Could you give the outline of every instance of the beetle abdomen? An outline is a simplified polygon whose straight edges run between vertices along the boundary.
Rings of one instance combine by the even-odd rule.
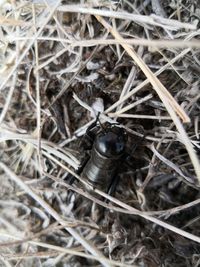
[[[104,191],[107,189],[111,182],[116,172],[118,164],[117,163],[118,159],[114,158],[108,158],[104,156],[99,153],[94,149],[92,152],[91,156],[84,169],[82,174],[83,178],[86,178],[90,184]]]
[[[88,183],[102,190],[103,191],[107,191],[115,175],[119,165],[121,159],[124,154],[125,146],[126,139],[124,130],[118,127],[112,127],[107,131],[103,131],[98,134],[96,138],[92,149],[91,156],[89,160],[84,168],[82,173],[82,177],[87,179]]]

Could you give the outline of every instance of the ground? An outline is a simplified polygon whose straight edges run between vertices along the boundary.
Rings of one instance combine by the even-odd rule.
[[[0,199],[0,266],[48,266],[66,267],[77,266],[179,266],[200,266],[200,234],[199,230],[200,176],[200,152],[199,135],[200,95],[199,84],[200,62],[199,53],[200,45],[199,38],[200,12],[198,1],[125,0],[117,1],[102,0],[86,1],[58,1],[54,0],[16,1],[1,0],[0,5],[0,142],[0,176],[1,180]],[[124,129],[126,137],[125,151],[120,159],[111,159],[116,172],[112,179],[118,177],[119,181],[112,195],[107,194],[108,175],[105,171],[104,179],[105,187],[103,191],[95,184],[89,186],[87,178],[83,174],[84,164],[91,156],[96,159],[94,147],[95,137],[98,133],[107,131],[114,126]],[[92,169],[96,163],[89,165]]]

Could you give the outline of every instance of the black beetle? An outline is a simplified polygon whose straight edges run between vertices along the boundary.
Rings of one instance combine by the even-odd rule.
[[[117,181],[116,181],[118,176],[117,171],[121,163],[120,162],[125,155],[125,149],[126,145],[127,137],[126,133],[124,129],[116,126],[112,125],[98,132],[94,140],[91,152],[90,158],[83,169],[81,176],[86,179],[89,184],[103,191],[110,193],[114,191]]]

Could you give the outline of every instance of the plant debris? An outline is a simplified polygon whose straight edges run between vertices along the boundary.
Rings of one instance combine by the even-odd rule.
[[[0,201],[0,266],[58,266],[62,267],[97,266],[181,266],[196,267],[200,265],[200,116],[200,53],[199,27],[200,23],[200,9],[197,1],[160,1],[154,0],[138,1],[122,0],[118,1],[100,0],[76,1],[36,0],[28,1],[24,0],[12,1],[2,0],[0,4],[0,120],[0,176],[1,180]],[[128,156],[121,159],[117,172],[119,181],[112,196],[91,185],[89,191],[86,178],[81,175],[86,161],[91,155],[92,145],[88,138],[94,137],[98,130],[94,125],[104,129],[113,124],[124,128],[127,136],[126,152]],[[93,128],[92,134],[87,130]]]

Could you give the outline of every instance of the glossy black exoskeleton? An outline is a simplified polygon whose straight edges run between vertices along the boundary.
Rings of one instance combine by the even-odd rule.
[[[118,175],[117,173],[122,160],[125,155],[125,150],[127,138],[126,133],[124,129],[113,125],[99,131],[96,136],[92,148],[90,158],[83,169],[81,176],[86,179],[88,183],[96,188],[101,189],[101,190],[109,193],[116,181]]]

